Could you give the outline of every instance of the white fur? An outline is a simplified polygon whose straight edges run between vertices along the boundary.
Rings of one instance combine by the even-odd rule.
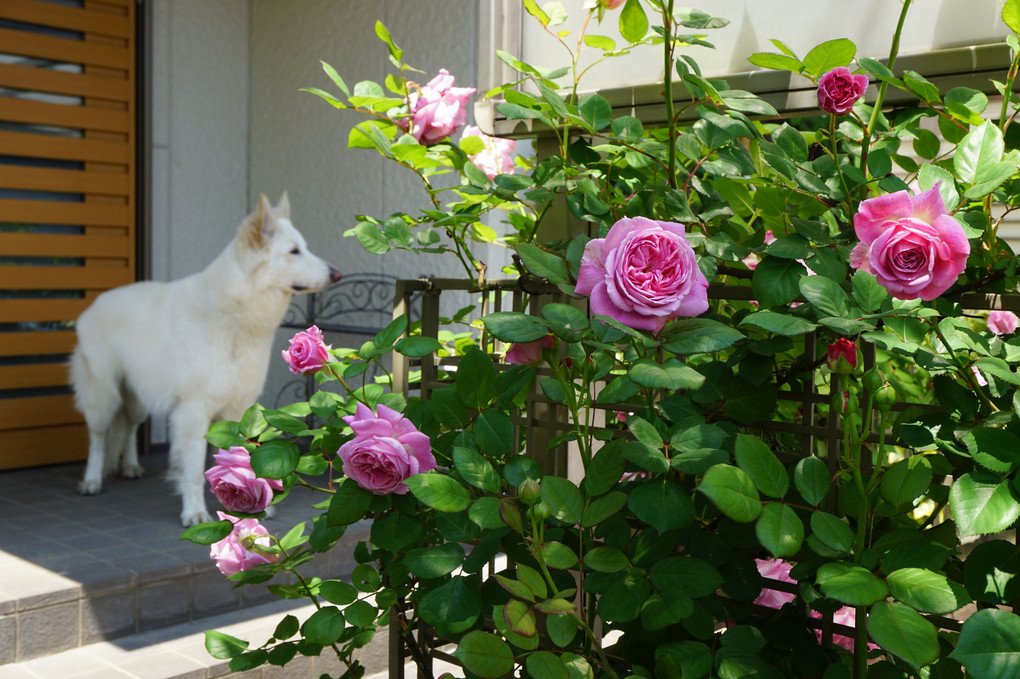
[[[71,377],[77,408],[84,414],[91,438],[85,474],[78,491],[88,495],[101,492],[103,477],[113,471],[121,457],[120,474],[129,478],[141,476],[136,445],[136,428],[150,414],[168,415],[170,431],[169,475],[182,499],[181,521],[185,526],[211,520],[204,501],[204,476],[207,448],[204,436],[213,421],[238,418],[261,392],[271,356],[274,334],[287,309],[293,293],[320,290],[339,278],[339,272],[308,251],[306,243],[289,219],[289,203],[285,192],[274,209],[263,194],[254,212],[242,223],[235,238],[204,271],[173,282],[140,282],[102,293],[77,321],[78,344],[71,358]]]

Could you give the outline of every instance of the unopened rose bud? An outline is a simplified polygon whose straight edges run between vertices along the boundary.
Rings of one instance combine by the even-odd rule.
[[[529,506],[534,505],[540,498],[540,484],[535,480],[527,477],[518,487],[518,493],[522,502]]]
[[[856,368],[858,363],[857,350],[856,344],[850,340],[845,338],[841,338],[828,345],[827,352],[827,364],[830,370],[834,373],[844,375],[852,374]]]
[[[540,501],[528,510],[532,517],[539,521],[544,521],[551,516],[551,508],[545,501]]]
[[[855,413],[859,411],[860,403],[857,395],[851,392],[844,392],[844,413]]]
[[[874,400],[874,407],[883,413],[888,412],[898,400],[898,397],[894,387],[888,383],[884,383],[879,389],[875,391]]]
[[[862,380],[863,385],[868,392],[873,394],[885,384],[884,376],[882,374],[878,369],[873,368],[864,373]]]

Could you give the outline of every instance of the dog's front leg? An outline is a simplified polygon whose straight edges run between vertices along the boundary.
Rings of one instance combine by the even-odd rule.
[[[204,474],[206,459],[207,446],[204,436],[208,429],[211,421],[206,408],[200,403],[186,402],[178,405],[170,416],[171,441],[170,458],[170,475],[174,482],[176,490],[182,497],[181,521],[185,527],[212,520],[204,498],[205,481]]]

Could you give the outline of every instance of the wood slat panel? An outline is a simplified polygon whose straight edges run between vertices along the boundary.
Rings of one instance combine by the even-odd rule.
[[[105,12],[63,6],[36,0],[3,0],[0,4],[0,18],[8,19],[47,26],[130,39],[133,33],[133,20],[129,13],[121,17]],[[117,2],[118,5],[126,6],[125,2]]]
[[[76,343],[76,335],[74,331],[55,331],[51,332],[8,332],[0,333],[0,356],[17,356],[67,354],[72,351]]]
[[[70,170],[27,167],[6,165],[0,164],[0,187],[15,189],[75,193],[104,194],[118,196],[128,196],[132,191],[129,175],[124,172],[113,172]]]
[[[85,459],[88,449],[88,433],[84,423],[29,429],[19,429],[0,433],[0,469],[6,469],[72,462]]]
[[[58,224],[112,226],[130,226],[133,222],[132,210],[126,205],[117,205],[101,203],[67,203],[31,200],[0,200],[0,221],[19,222],[38,224]]]
[[[0,299],[0,319],[7,323],[61,321],[74,321],[82,313],[89,303],[87,299]]]
[[[122,70],[127,69],[130,65],[131,52],[127,47],[121,47],[28,33],[24,31],[0,28],[0,42],[5,53],[51,60],[58,62],[93,65]]]
[[[133,255],[134,244],[132,239],[125,237],[94,235],[65,235],[22,233],[0,233],[0,253],[13,256],[64,257],[129,257]]]
[[[122,79],[63,72],[44,68],[7,64],[0,64],[0,85],[24,90],[45,92],[126,102],[132,98],[132,84],[126,78]]]
[[[131,161],[132,149],[130,144],[107,141],[85,139],[65,138],[39,134],[0,131],[0,154],[66,160],[92,161],[109,163],[126,164]]]
[[[128,133],[133,129],[133,121],[128,111],[88,106],[80,106],[34,101],[26,99],[4,98],[0,107],[0,120],[38,125],[49,125],[81,130],[95,130]]]
[[[65,386],[69,383],[68,366],[64,363],[41,363],[37,364],[12,365],[0,366],[0,390],[7,389],[19,389],[37,387],[46,387]],[[0,398],[0,408],[4,402]]]
[[[83,422],[84,418],[74,408],[72,394],[62,395],[5,399],[0,400],[0,429],[23,429]]]
[[[88,267],[37,266],[0,266],[0,289],[15,290],[104,290],[134,282],[133,271],[125,267],[104,266]]]

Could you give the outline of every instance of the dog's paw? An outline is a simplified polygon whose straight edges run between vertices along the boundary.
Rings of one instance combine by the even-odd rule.
[[[102,482],[93,480],[82,480],[78,485],[78,492],[83,495],[96,495],[100,493],[102,489]]]
[[[144,474],[144,470],[140,465],[134,464],[126,464],[121,468],[120,474],[123,478],[130,479],[134,479],[141,478]]]
[[[184,527],[188,527],[202,523],[208,522],[213,520],[207,511],[201,510],[202,511],[188,512],[182,512],[181,517],[181,522]]]

